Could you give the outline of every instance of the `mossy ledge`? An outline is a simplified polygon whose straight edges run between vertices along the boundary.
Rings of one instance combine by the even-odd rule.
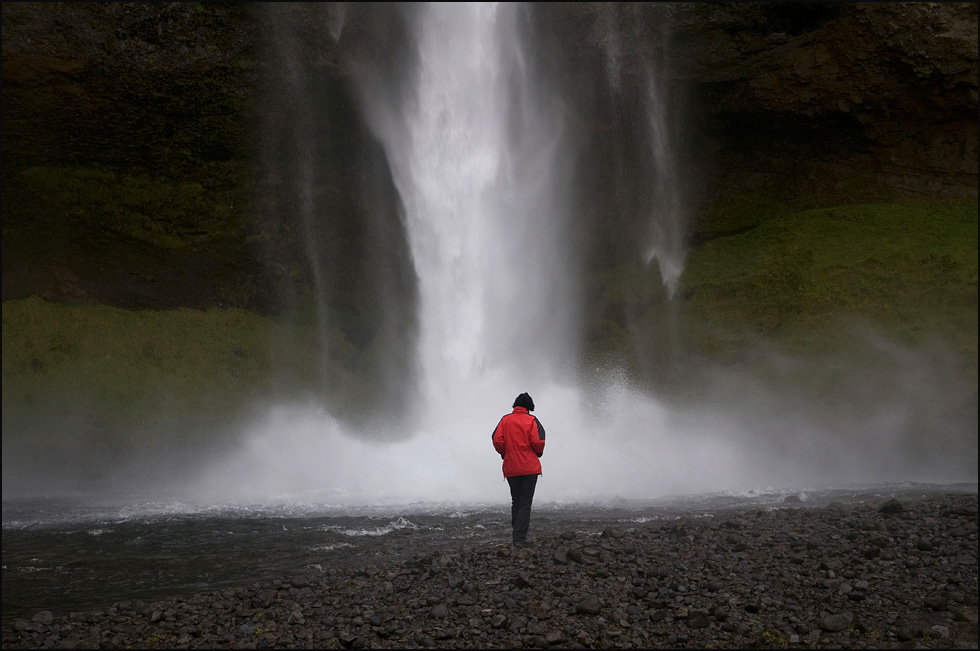
[[[941,350],[948,371],[971,387],[975,405],[977,379],[977,201],[949,203],[883,203],[847,205],[785,213],[760,212],[750,225],[707,240],[691,249],[677,297],[667,299],[655,269],[623,265],[593,279],[583,373],[592,374],[597,358],[624,369],[651,391],[674,396],[697,394],[695,367],[717,366],[780,383],[797,382],[818,390],[833,379],[812,373],[813,364],[835,359],[874,361],[870,335],[912,349]],[[95,305],[65,305],[34,298],[3,302],[3,426],[5,446],[28,440],[41,430],[47,443],[93,440],[126,449],[147,436],[196,439],[220,436],[257,409],[276,401],[295,400],[329,403],[343,414],[358,384],[373,382],[353,347],[340,340],[326,343],[335,358],[325,373],[316,328],[232,308],[157,310],[127,310]],[[710,206],[711,229],[725,233],[726,205]],[[795,367],[773,367],[773,349],[800,360]],[[744,198],[731,204],[733,218],[745,226]]]

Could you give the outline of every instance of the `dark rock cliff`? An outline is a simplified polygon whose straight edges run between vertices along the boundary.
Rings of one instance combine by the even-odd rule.
[[[694,54],[688,74],[698,81],[710,118],[710,128],[737,168],[763,175],[766,167],[780,171],[787,167],[812,165],[811,174],[830,173],[839,180],[855,173],[879,186],[935,197],[977,196],[977,5],[973,3],[821,3],[781,4],[751,3],[747,5],[711,4],[694,13],[695,18],[677,30]]]
[[[255,76],[253,46],[256,30],[246,5],[201,5],[197,3],[4,3],[2,29],[3,299],[37,294],[49,299],[100,302],[128,307],[208,307],[243,293],[255,251],[250,251],[247,239],[254,209],[248,206],[252,172]]]
[[[362,4],[286,4],[272,19],[267,6],[235,3],[2,3],[3,300],[35,294],[54,300],[153,308],[231,306],[278,312],[288,291],[311,284],[312,273],[303,253],[304,234],[291,203],[289,149],[269,146],[294,118],[275,101],[291,64],[317,72],[319,173],[314,190],[329,218],[322,237],[332,251],[327,272],[349,270],[352,258],[383,257],[363,226],[369,214],[384,213],[386,225],[398,219],[383,157],[359,114],[349,78],[349,63],[365,56],[405,63],[398,10]],[[599,173],[617,141],[628,149],[630,130],[610,117],[628,103],[614,106],[600,86],[609,85],[611,62],[625,98],[639,93],[640,79],[651,70],[670,86],[683,147],[681,165],[691,182],[690,201],[695,207],[725,193],[772,188],[791,195],[827,193],[840,202],[907,195],[931,198],[977,197],[977,3],[544,3],[531,10],[558,82],[576,93],[583,159],[597,163],[582,187],[600,192],[615,180]],[[294,59],[277,58],[266,41],[277,21],[289,23]],[[381,235],[397,241],[396,226],[385,227]],[[386,263],[405,270],[405,259]],[[343,16],[343,39],[334,39]]]

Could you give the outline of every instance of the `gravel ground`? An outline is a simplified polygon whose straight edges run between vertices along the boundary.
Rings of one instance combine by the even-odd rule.
[[[491,544],[462,547],[452,553],[428,554],[391,565],[329,570],[304,579],[286,579],[149,603],[124,601],[99,612],[79,612],[60,617],[46,611],[4,624],[2,648],[647,648],[670,647],[725,648],[977,648],[977,494],[951,494],[947,496],[809,507],[791,502],[778,509],[739,511],[650,522],[626,529],[620,522],[593,536],[570,531],[541,537],[521,548]]]

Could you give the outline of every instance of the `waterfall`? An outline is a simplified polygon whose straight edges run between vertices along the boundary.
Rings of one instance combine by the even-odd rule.
[[[529,391],[548,435],[535,502],[568,504],[711,491],[754,491],[775,486],[828,485],[892,477],[919,461],[881,463],[881,450],[902,450],[901,438],[914,423],[900,407],[858,404],[850,415],[836,408],[831,418],[819,396],[773,393],[769,384],[719,370],[707,376],[703,404],[667,405],[626,380],[574,365],[581,337],[579,317],[586,287],[602,284],[578,267],[593,251],[580,248],[583,240],[606,247],[593,258],[610,265],[658,261],[666,289],[673,293],[684,264],[682,175],[676,165],[677,144],[663,73],[646,56],[645,31],[631,43],[607,42],[609,58],[597,57],[569,77],[575,84],[552,83],[553,73],[567,69],[578,44],[566,42],[548,7],[503,3],[391,4],[360,9],[360,2],[347,9],[371,14],[330,18],[331,43],[353,32],[345,73],[356,79],[358,106],[383,154],[400,212],[399,238],[368,239],[366,273],[407,249],[405,272],[416,288],[410,299],[418,336],[380,342],[382,357],[402,354],[397,344],[412,348],[412,371],[399,379],[413,391],[415,413],[353,426],[322,405],[278,405],[245,428],[241,444],[188,483],[195,499],[357,505],[451,502],[458,504],[507,504],[508,494],[489,436],[518,393]],[[383,294],[375,302],[400,315]],[[302,213],[302,183],[292,204]],[[540,58],[554,55],[555,67],[544,67]],[[328,108],[335,98],[324,93],[317,98]],[[317,180],[315,168],[296,177]],[[586,238],[575,231],[589,220]],[[301,167],[304,148],[294,147]]]
[[[640,175],[644,180],[645,196],[631,197],[631,204],[642,212],[641,219],[648,226],[639,243],[639,253],[644,263],[650,265],[656,260],[668,296],[673,297],[683,272],[686,255],[686,226],[685,203],[682,191],[686,184],[678,169],[678,142],[676,124],[672,114],[673,108],[668,100],[670,82],[665,57],[670,45],[669,23],[674,7],[669,3],[619,7],[604,4],[597,12],[602,26],[600,43],[605,54],[604,70],[609,92],[623,113],[638,114],[646,118],[639,126],[641,141],[639,158],[620,172],[630,177]],[[636,69],[638,92],[627,92],[623,83],[623,38],[633,41],[653,41],[657,46],[647,46],[653,52],[630,64]],[[626,108],[621,105],[633,103],[639,106]]]
[[[521,7],[508,3],[433,3],[419,6],[410,20],[418,63],[406,93],[366,71],[362,79],[363,98],[372,128],[385,147],[402,204],[414,266],[419,281],[420,373],[427,396],[440,396],[476,375],[505,368],[528,381],[540,367],[554,368],[573,345],[575,262],[563,240],[568,231],[563,184],[567,172],[563,155],[563,106],[540,89],[520,38]]]
[[[664,97],[663,75],[655,73],[651,67],[647,74],[647,90],[645,98],[645,109],[647,114],[649,143],[653,157],[653,177],[651,181],[649,243],[645,252],[645,262],[649,265],[656,259],[669,297],[674,297],[683,270],[686,254],[686,245],[684,238],[685,221],[680,190],[683,184],[676,167],[677,158],[668,120],[668,107]]]
[[[201,496],[214,492],[268,500],[280,495],[346,503],[452,499],[478,502],[505,499],[498,460],[490,445],[490,432],[519,392],[531,392],[550,437],[538,499],[572,500],[665,494],[690,484],[722,486],[744,465],[737,438],[714,430],[714,421],[679,424],[664,406],[625,383],[598,376],[583,384],[578,368],[580,295],[584,286],[572,207],[582,196],[574,185],[577,170],[573,110],[565,88],[552,84],[536,56],[552,54],[546,45],[528,46],[539,37],[531,10],[515,3],[433,3],[386,8],[381,25],[352,67],[365,120],[384,150],[397,192],[417,285],[417,371],[418,415],[389,424],[401,434],[397,443],[385,444],[336,420],[331,414],[284,408],[270,412],[267,422],[257,424],[240,451],[212,469],[196,488]],[[392,51],[392,31],[408,44]]]
[[[573,207],[584,198],[574,183],[582,169],[572,122],[587,114],[565,86],[552,82],[539,57],[554,54],[536,31],[534,8],[514,3],[432,3],[412,5],[386,5],[374,32],[350,62],[364,119],[384,151],[398,199],[417,290],[417,368],[412,381],[419,413],[387,424],[398,433],[392,436],[360,431],[324,412],[285,408],[272,410],[265,422],[256,424],[240,450],[207,472],[195,492],[259,499],[313,499],[347,503],[453,499],[477,502],[502,500],[500,465],[490,445],[490,432],[519,392],[531,392],[552,440],[543,460],[546,479],[539,484],[539,499],[571,500],[665,494],[692,483],[722,486],[741,466],[737,439],[696,423],[678,426],[675,415],[624,382],[598,375],[583,384],[577,359],[581,339],[580,308],[585,285]],[[344,36],[335,12],[326,18],[333,39]],[[610,234],[623,239],[616,224],[609,222]]]

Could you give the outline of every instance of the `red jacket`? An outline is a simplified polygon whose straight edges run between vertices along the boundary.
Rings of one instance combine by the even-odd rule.
[[[539,420],[530,414],[527,408],[517,406],[513,408],[513,412],[502,417],[495,429],[492,438],[494,448],[503,458],[502,470],[505,477],[525,475],[541,475],[542,469],[539,459],[543,453],[545,445],[545,431]]]

